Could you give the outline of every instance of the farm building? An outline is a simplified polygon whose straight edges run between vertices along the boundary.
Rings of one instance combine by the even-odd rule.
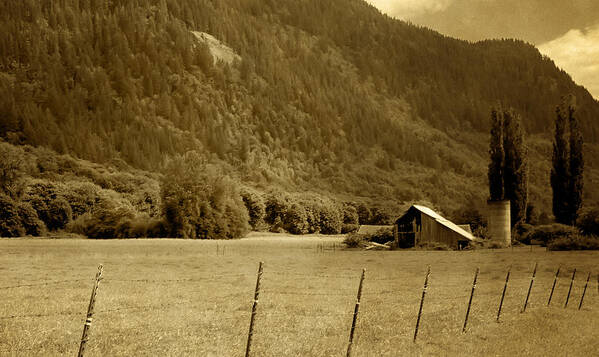
[[[472,233],[450,221],[446,219],[431,209],[423,206],[413,205],[395,223],[397,230],[397,235],[396,240],[413,241],[415,245],[430,243],[441,243],[453,248],[458,248],[463,247],[475,239]]]

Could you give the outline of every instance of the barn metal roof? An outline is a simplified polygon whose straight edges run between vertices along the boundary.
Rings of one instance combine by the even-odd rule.
[[[438,214],[438,213],[427,207],[418,205],[413,205],[412,207],[434,219],[440,224],[448,228],[457,233],[470,240],[475,240],[475,237],[473,235],[457,225]]]

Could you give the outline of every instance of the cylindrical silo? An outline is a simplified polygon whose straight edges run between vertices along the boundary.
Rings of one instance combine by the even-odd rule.
[[[488,201],[488,210],[487,214],[488,222],[488,232],[491,240],[495,241],[507,247],[511,246],[511,231],[510,208],[510,203],[509,199],[504,201]]]

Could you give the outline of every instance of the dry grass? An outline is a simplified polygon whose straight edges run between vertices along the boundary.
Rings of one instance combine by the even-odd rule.
[[[76,355],[96,265],[104,263],[105,275],[100,287],[88,351],[89,356],[197,355],[208,356],[242,356],[245,346],[257,266],[260,259],[266,263],[254,338],[253,355],[343,356],[346,350],[359,276],[363,266],[367,271],[354,349],[355,356],[438,355],[508,356],[513,355],[595,355],[599,349],[599,300],[597,282],[599,252],[547,252],[543,249],[486,250],[457,252],[328,250],[319,253],[318,245],[340,243],[342,238],[255,236],[238,241],[132,240],[97,241],[85,240],[0,240],[0,355]],[[431,284],[426,297],[418,342],[414,345],[412,337],[427,264],[432,266]],[[481,268],[467,333],[460,333],[476,266]],[[514,266],[500,324],[494,321],[506,271],[510,265]],[[539,266],[527,313],[520,313],[535,260]],[[563,267],[551,308],[545,306],[557,265]],[[572,268],[577,268],[577,277],[568,309],[563,307]],[[588,271],[594,272],[582,311],[576,311]],[[224,246],[224,255],[216,255],[217,243],[221,253]]]

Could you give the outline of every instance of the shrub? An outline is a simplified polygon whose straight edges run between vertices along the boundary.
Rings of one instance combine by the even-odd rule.
[[[535,228],[535,227],[529,224],[521,222],[519,222],[513,227],[514,240],[525,244],[530,244],[530,234]]]
[[[64,189],[63,195],[70,205],[72,210],[73,218],[76,218],[83,214],[92,210],[100,198],[100,187],[92,183],[86,182],[70,182],[65,190]]]
[[[343,242],[347,247],[351,248],[355,248],[359,246],[363,241],[363,236],[356,233],[351,233],[346,235]]]
[[[92,213],[87,213],[79,217],[74,223],[68,226],[71,232],[83,234],[91,238],[122,238],[127,237],[131,230],[132,221],[135,217],[135,211],[131,204],[125,200],[119,200],[113,195],[108,195],[103,197]]]
[[[249,215],[249,224],[254,230],[258,230],[264,222],[265,215],[266,211],[266,207],[263,199],[261,195],[257,192],[247,188],[241,189],[241,196]]]
[[[359,223],[359,217],[356,208],[352,205],[346,203],[346,204],[343,205],[343,224],[346,225],[356,225],[356,227]]]
[[[592,236],[565,236],[554,239],[547,244],[548,250],[556,251],[577,250],[599,250],[599,238]]]
[[[265,223],[271,226],[271,228],[275,228],[283,225],[285,213],[287,210],[288,203],[284,194],[278,193],[274,193],[269,195],[265,203],[265,214],[264,219]]]
[[[21,224],[21,219],[19,215],[19,208],[17,204],[8,196],[0,193],[0,237],[19,237],[25,235],[25,230]]]
[[[306,212],[304,208],[298,204],[293,204],[288,207],[285,213],[284,220],[284,227],[287,232],[294,234],[306,234],[308,231],[308,224]]]
[[[374,234],[365,235],[364,239],[368,241],[374,242],[376,243],[383,244],[394,240],[393,230],[391,229],[386,228],[382,228],[373,233]]]
[[[45,222],[48,229],[53,230],[57,230],[65,228],[71,220],[72,215],[72,211],[71,207],[67,201],[62,197],[58,197],[55,199],[50,201],[47,205],[46,218]]]
[[[327,205],[322,205],[320,211],[320,232],[324,234],[337,234],[341,233],[341,229],[343,217],[342,214],[338,208],[331,204]]]
[[[593,208],[584,210],[577,221],[577,226],[580,230],[583,235],[590,235],[599,236],[599,208]]]
[[[574,227],[561,224],[554,224],[550,225],[536,226],[524,239],[530,242],[535,241],[539,241],[542,245],[546,245],[549,242],[555,239],[562,238],[566,238],[573,237],[579,234],[578,230]]]
[[[36,212],[38,216],[45,224],[48,229],[52,231],[65,228],[72,218],[72,210],[70,205],[60,192],[61,190],[59,186],[50,182],[42,180],[35,180],[26,188],[26,193],[24,197],[24,201],[29,202]]]
[[[161,187],[161,193],[163,205],[163,213],[169,228],[169,235],[173,237],[192,238],[234,238],[241,237],[249,231],[249,219],[248,212],[234,182],[215,167],[208,164],[194,151],[175,157],[168,165],[166,174]]]
[[[356,232],[359,228],[359,225],[355,224],[343,224],[341,229],[341,233],[344,234]]]
[[[25,231],[27,235],[35,236],[39,236],[44,234],[46,230],[45,224],[39,218],[37,212],[33,208],[28,202],[20,202],[18,205],[18,211],[20,219],[21,225]]]

